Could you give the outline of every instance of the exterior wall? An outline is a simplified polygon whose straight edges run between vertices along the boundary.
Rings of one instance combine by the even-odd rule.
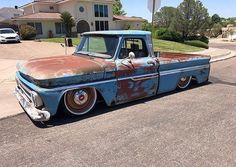
[[[24,11],[24,15],[28,15],[33,13],[32,5],[22,8]]]
[[[113,25],[113,16],[112,7],[112,3],[103,3],[90,1],[86,2],[82,2],[70,1],[66,3],[64,3],[59,5],[58,10],[61,13],[65,11],[67,11],[71,13],[71,14],[74,18],[76,22],[76,25],[79,21],[83,20],[87,21],[90,27],[90,31],[94,31],[95,29],[95,21],[108,21],[109,23],[109,27],[110,29],[114,29]],[[108,17],[95,17],[94,4],[108,5]],[[84,8],[84,12],[80,12],[78,8],[82,7]],[[72,28],[73,32],[76,32],[76,27]]]
[[[56,30],[55,23],[61,22],[59,21],[40,21],[36,20],[38,21],[34,20],[36,21],[19,21],[18,24],[23,25],[21,24],[26,24],[31,22],[31,23],[33,22],[38,23],[42,23],[42,30],[43,34],[42,35],[38,35],[35,37],[40,38],[48,38],[48,35],[49,31],[52,31],[54,37],[60,37],[65,35],[63,34],[56,34]]]
[[[137,30],[141,30],[142,28],[142,21],[131,21],[133,22],[129,21],[114,21],[113,24],[113,30],[121,30],[126,29],[129,25],[130,27],[130,29]]]
[[[40,12],[50,12],[48,13],[53,12],[58,12],[58,5],[54,4],[37,4],[39,5],[35,5],[35,10],[36,8],[35,13]],[[51,7],[55,8],[52,10],[49,8]]]
[[[43,12],[50,12],[48,13],[53,12],[58,12],[58,5],[54,4],[39,4],[35,3],[37,4],[32,4],[23,8],[24,10],[24,14],[26,15],[34,13]],[[55,9],[51,10],[50,10],[50,6],[51,6]]]
[[[231,40],[236,40],[236,31],[234,31],[233,35],[228,34],[228,39]]]

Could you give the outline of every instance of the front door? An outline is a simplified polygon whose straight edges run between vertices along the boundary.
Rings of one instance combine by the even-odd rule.
[[[77,33],[81,34],[82,33],[90,31],[90,27],[87,21],[83,20],[82,20],[78,22],[77,25]]]
[[[155,95],[157,90],[158,84],[158,68],[159,64],[154,58],[150,57],[145,40],[146,39],[140,38],[124,38],[120,52],[116,61],[117,70],[116,74],[118,83],[117,98],[117,104],[138,99]]]

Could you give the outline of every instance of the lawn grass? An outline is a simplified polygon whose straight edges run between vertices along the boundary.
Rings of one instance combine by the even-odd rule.
[[[65,42],[64,43],[64,38],[60,37],[55,37],[57,38],[53,38],[41,39],[41,41],[47,42],[62,43],[64,44]],[[76,37],[72,38],[72,42],[74,46],[78,45],[80,42],[80,38],[74,38]]]
[[[155,51],[168,52],[192,52],[204,50],[203,48],[196,47],[188,45],[181,43],[169,41],[154,39],[153,38],[154,49]],[[53,38],[43,39],[41,40],[47,42],[64,43],[64,38],[60,38],[60,37],[58,38]],[[75,46],[79,44],[80,40],[80,38],[72,38],[73,44]]]
[[[194,52],[204,50],[203,48],[192,46],[181,43],[169,41],[163,40],[153,39],[154,50],[156,51],[167,52]]]

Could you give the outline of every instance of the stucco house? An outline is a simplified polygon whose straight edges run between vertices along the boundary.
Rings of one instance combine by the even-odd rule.
[[[228,40],[236,40],[236,27],[232,25],[228,25],[227,27],[222,28],[222,35],[224,38],[228,38]]]
[[[113,7],[114,0],[35,0],[32,2],[19,7],[24,11],[24,15],[18,17],[14,17],[11,21],[17,25],[26,24],[30,25],[36,28],[37,32],[37,37],[42,38],[48,37],[50,31],[52,32],[54,37],[58,36],[62,36],[64,33],[64,28],[61,22],[60,14],[66,11],[70,12],[76,22],[76,26],[71,30],[75,34],[79,34],[88,31],[111,30],[118,30],[127,28],[127,24],[134,29],[141,29],[141,25],[144,19],[137,17],[113,16],[112,5]]]
[[[15,25],[9,24],[9,20],[8,22],[9,19],[23,15],[23,11],[19,9],[15,8],[5,7],[1,8],[0,9],[0,28],[10,28],[17,29],[17,26]]]
[[[23,15],[23,11],[19,9],[8,7],[2,7],[4,8],[0,8],[0,22],[2,22],[6,20],[10,19],[14,17],[18,17],[22,15]]]

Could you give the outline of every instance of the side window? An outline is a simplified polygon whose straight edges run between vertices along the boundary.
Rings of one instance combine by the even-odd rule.
[[[127,58],[130,52],[133,52],[135,54],[135,58],[140,58],[149,56],[148,55],[148,53],[145,41],[143,40],[145,39],[137,38],[126,38],[123,43],[122,46],[121,51],[120,49],[119,59],[123,59]]]

